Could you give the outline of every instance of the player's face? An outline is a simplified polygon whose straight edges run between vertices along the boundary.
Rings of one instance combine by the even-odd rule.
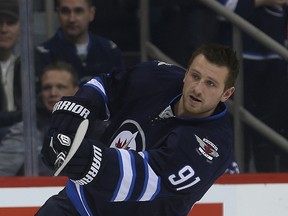
[[[41,94],[44,105],[49,111],[52,111],[54,104],[60,100],[62,96],[71,96],[75,94],[78,88],[77,86],[73,85],[72,75],[68,72],[64,70],[48,70],[50,71],[46,71],[42,77],[41,82]]]
[[[89,6],[87,2],[84,0],[59,0],[59,7],[57,8],[60,24],[64,34],[68,39],[75,43],[83,43],[87,41],[87,37],[89,24],[94,18],[95,14],[95,7],[93,7]]]
[[[0,15],[0,51],[9,51],[13,49],[18,40],[20,32],[20,27],[18,19],[15,18],[11,16],[5,15]]]
[[[228,74],[228,68],[223,66],[219,66],[211,63],[201,54],[196,57],[187,71],[184,78],[183,96],[181,98],[178,105],[178,115],[185,117],[200,118],[207,117],[211,115],[220,101],[224,102],[232,95],[234,91],[234,87],[225,90],[225,82],[227,78]]]

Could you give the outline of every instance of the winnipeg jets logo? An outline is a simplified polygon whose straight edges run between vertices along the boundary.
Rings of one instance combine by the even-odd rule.
[[[145,142],[145,137],[143,129],[141,127],[136,121],[129,119],[130,120],[125,120],[120,126],[113,136],[111,138],[111,142],[110,147],[113,148],[120,148],[128,150],[134,150],[138,152],[140,151],[144,151],[146,147]]]
[[[136,144],[135,139],[137,135],[138,132],[137,132],[133,134],[131,132],[127,131],[124,131],[118,135],[114,140],[113,142],[115,146],[115,147],[128,150],[131,148],[134,150],[137,148],[135,148]]]
[[[218,147],[212,143],[212,142],[205,138],[203,140],[196,135],[195,134],[196,139],[198,142],[200,146],[198,149],[199,153],[200,153],[206,157],[207,159],[211,161],[215,158],[219,157],[219,155],[217,151],[218,149]]]

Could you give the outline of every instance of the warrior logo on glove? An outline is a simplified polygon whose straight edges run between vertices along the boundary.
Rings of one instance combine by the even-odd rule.
[[[71,145],[71,141],[70,137],[63,134],[58,134],[57,137],[60,143],[61,144],[65,146],[70,146]]]
[[[53,109],[53,113],[58,110],[60,110],[69,111],[73,113],[78,114],[85,119],[87,119],[87,118],[90,113],[90,111],[86,108],[84,106],[74,103],[76,102],[67,101],[63,101],[61,100],[55,104]]]

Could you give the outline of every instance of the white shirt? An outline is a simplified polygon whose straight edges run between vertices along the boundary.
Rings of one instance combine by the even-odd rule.
[[[16,58],[16,56],[15,55],[11,55],[9,59],[6,61],[0,61],[1,68],[2,84],[4,88],[4,92],[6,96],[6,107],[7,111],[14,111],[16,107],[15,108],[14,99],[14,90],[13,86],[14,78],[14,69]]]
[[[88,52],[87,47],[88,47],[88,43],[84,43],[86,44],[76,44],[77,54],[81,60],[83,62],[86,58]]]

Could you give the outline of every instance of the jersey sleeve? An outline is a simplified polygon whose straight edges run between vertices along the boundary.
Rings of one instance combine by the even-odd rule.
[[[184,69],[177,66],[157,61],[148,61],[134,66],[126,70],[115,70],[108,74],[102,74],[93,78],[81,87],[76,94],[76,96],[91,100],[95,107],[97,107],[99,114],[99,119],[104,120],[109,119],[111,115],[116,115],[123,105],[125,105],[127,102],[136,101],[144,97],[152,96],[166,90],[171,92],[171,86],[175,86],[175,83],[181,83],[175,90],[180,92],[182,88],[182,81],[185,73]]]
[[[80,97],[89,100],[94,106],[97,110],[99,114],[98,119],[103,120],[107,120],[109,119],[114,106],[118,107],[122,105],[118,104],[115,104],[115,98],[119,98],[120,95],[124,95],[125,88],[125,84],[129,78],[128,73],[130,71],[119,70],[115,70],[110,73],[104,73],[94,77],[86,83],[79,89],[75,95],[76,97]],[[119,103],[119,100],[116,102]]]

